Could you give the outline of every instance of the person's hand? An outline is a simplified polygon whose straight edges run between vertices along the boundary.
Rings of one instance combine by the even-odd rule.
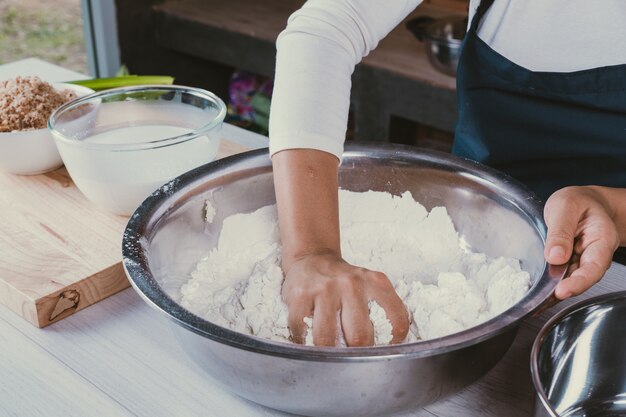
[[[398,343],[404,340],[409,330],[409,320],[407,310],[385,274],[357,267],[347,263],[333,252],[302,257],[291,264],[286,274],[282,292],[283,298],[289,309],[288,321],[293,341],[300,344],[304,343],[307,327],[303,321],[305,317],[313,316],[313,343],[319,346],[334,346],[337,339],[337,315],[340,314],[341,326],[348,346],[369,346],[374,344],[373,327],[369,317],[368,300],[374,300],[384,309],[393,327],[391,343]]]
[[[341,257],[339,226],[338,181],[338,158],[327,152],[309,149],[292,149],[279,152],[272,156],[274,179],[282,245],[282,264],[285,275],[282,291],[283,299],[288,307],[288,322],[293,342],[303,343],[308,329],[303,318],[313,316],[313,341],[315,345],[334,346],[337,340],[337,314],[348,346],[368,346],[374,343],[373,327],[369,315],[369,300],[375,301],[384,309],[392,327],[392,343],[401,342],[407,336],[409,325],[408,312],[387,277],[383,273],[371,271],[348,264]]]
[[[611,264],[613,254],[620,244],[620,238],[610,202],[599,187],[587,186],[583,187],[568,187],[557,191],[547,201],[544,211],[544,216],[548,229],[544,255],[549,264],[560,265],[569,262],[566,278],[559,283],[555,290],[555,297],[561,300],[581,294],[601,279]]]

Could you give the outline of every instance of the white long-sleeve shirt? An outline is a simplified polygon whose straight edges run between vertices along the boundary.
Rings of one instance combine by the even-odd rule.
[[[322,150],[341,157],[347,124],[352,73],[355,66],[396,26],[423,0],[308,0],[302,8],[290,17],[287,27],[278,37],[275,82],[270,121],[270,154],[286,149],[303,148]],[[478,30],[478,36],[499,53],[517,64],[534,71],[568,72],[626,63],[626,0],[496,0],[484,17]],[[469,17],[471,21],[480,0],[470,0]]]

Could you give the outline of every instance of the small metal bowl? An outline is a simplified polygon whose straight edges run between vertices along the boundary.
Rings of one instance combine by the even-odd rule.
[[[424,43],[428,59],[434,68],[445,74],[452,76],[456,75],[457,68],[460,57],[462,42],[466,32],[467,22],[467,18],[459,17],[451,17],[439,19],[435,19],[427,16],[421,16],[408,21],[406,24],[407,29],[413,33],[416,38]]]
[[[540,331],[533,345],[531,353],[531,368],[533,384],[537,393],[535,417],[572,417],[576,416],[595,417],[626,416],[626,291],[604,295],[580,302],[565,309],[549,321]]]
[[[386,191],[398,195],[407,191],[428,208],[445,204],[458,231],[474,249],[490,256],[507,256],[521,259],[523,268],[531,273],[532,288],[517,304],[493,319],[470,329],[441,338],[408,344],[363,348],[325,348],[274,342],[220,327],[184,309],[179,303],[181,285],[186,282],[196,263],[215,246],[224,218],[236,213],[249,212],[275,202],[271,161],[266,150],[254,151],[214,162],[184,174],[152,194],[131,217],[123,238],[123,265],[132,285],[147,302],[169,320],[176,337],[195,363],[223,387],[247,399],[276,409],[307,416],[365,416],[384,415],[425,405],[457,392],[482,376],[496,364],[511,345],[521,320],[534,311],[550,296],[565,268],[547,268],[542,254],[546,229],[542,219],[541,204],[530,191],[503,174],[473,162],[442,153],[397,145],[371,145],[347,144],[340,170],[340,183],[343,188],[354,191]],[[210,200],[217,212],[209,225],[204,220],[205,200]]]

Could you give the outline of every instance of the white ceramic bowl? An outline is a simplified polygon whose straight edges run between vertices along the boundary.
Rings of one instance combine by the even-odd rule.
[[[226,113],[226,107],[222,100],[206,90],[182,86],[144,86],[126,87],[103,91],[61,106],[50,117],[49,126],[66,167],[75,184],[87,198],[97,206],[115,214],[130,215],[145,198],[162,185],[183,173],[213,160],[218,152],[222,123]]]
[[[63,162],[48,127],[40,129],[12,132],[0,132],[0,171],[22,175],[33,175],[40,174],[54,170],[62,166]],[[58,90],[68,89],[74,91],[80,97],[88,95],[94,92],[92,89],[78,85],[63,83],[54,83],[53,86]]]

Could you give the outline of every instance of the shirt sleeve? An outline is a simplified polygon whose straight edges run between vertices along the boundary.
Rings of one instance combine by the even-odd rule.
[[[282,150],[300,148],[315,149],[331,153],[341,159],[346,131],[350,99],[351,76],[355,66],[365,56],[423,0],[308,0],[302,8],[290,16],[286,29],[277,38],[277,50],[276,69],[270,119],[270,155]]]

